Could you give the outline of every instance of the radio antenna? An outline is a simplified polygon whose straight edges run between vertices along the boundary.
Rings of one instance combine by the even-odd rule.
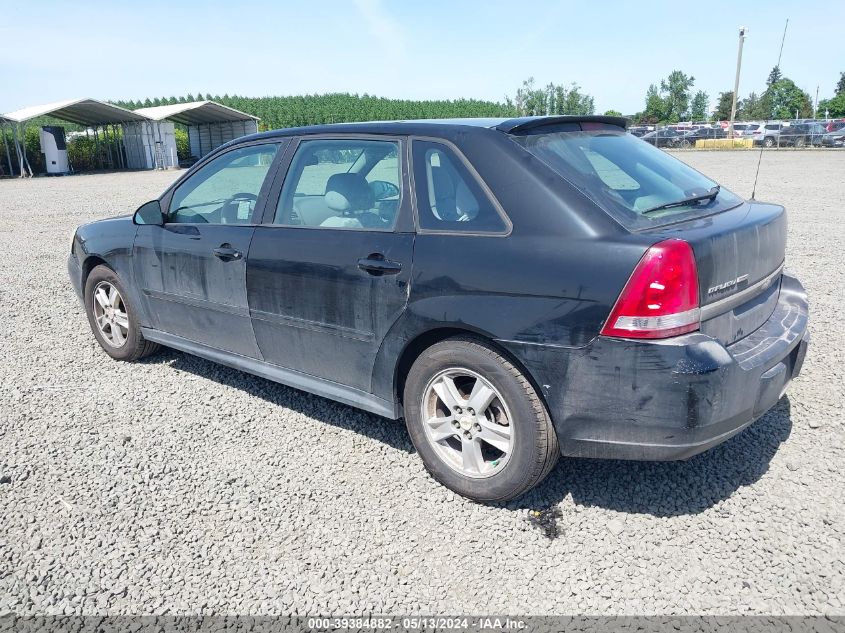
[[[755,199],[756,190],[760,169],[764,146],[762,142],[761,143],[760,152],[758,156],[758,162],[753,185],[751,197],[751,201]],[[776,69],[780,67],[785,39],[789,21],[787,17],[780,47]],[[770,121],[768,117],[766,123]],[[771,116],[771,112],[769,112],[769,116]]]

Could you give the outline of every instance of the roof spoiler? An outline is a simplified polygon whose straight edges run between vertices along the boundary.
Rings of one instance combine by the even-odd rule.
[[[622,117],[594,115],[563,115],[559,116],[535,116],[510,119],[501,123],[493,128],[509,134],[518,134],[541,127],[565,123],[602,123],[627,129],[628,119]]]

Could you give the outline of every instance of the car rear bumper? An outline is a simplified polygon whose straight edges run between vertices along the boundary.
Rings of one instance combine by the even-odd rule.
[[[539,377],[558,435],[562,454],[568,456],[644,460],[683,460],[727,440],[767,412],[781,398],[788,383],[800,373],[809,340],[807,328],[808,308],[805,290],[795,277],[784,274],[778,303],[771,317],[757,330],[729,347],[699,332],[661,341],[637,341],[598,337],[588,346],[552,360],[551,366],[557,377],[553,383],[548,374]],[[526,363],[539,369],[540,353]],[[549,356],[542,365],[549,367]]]

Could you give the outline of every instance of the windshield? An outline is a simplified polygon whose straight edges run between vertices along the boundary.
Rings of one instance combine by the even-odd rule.
[[[578,122],[538,129],[538,133],[512,137],[517,143],[548,165],[629,229],[642,229],[724,211],[741,203],[742,199],[725,189],[715,190],[717,183],[661,150],[615,127],[608,126],[603,129],[582,130]]]

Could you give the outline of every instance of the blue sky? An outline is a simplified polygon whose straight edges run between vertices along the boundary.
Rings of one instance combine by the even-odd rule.
[[[739,26],[751,29],[745,44],[740,95],[765,89],[765,78],[776,61],[785,19],[790,18],[781,69],[814,97],[818,84],[820,99],[831,96],[840,72],[845,70],[845,1],[832,0],[803,5],[790,2],[631,3],[619,2],[514,2],[486,1],[312,0],[307,2],[150,0],[140,3],[0,0],[0,113],[39,103],[86,96],[104,99],[132,99],[203,92],[252,96],[334,92],[354,92],[406,98],[443,98],[470,97],[498,100],[514,93],[524,79],[533,75],[540,84],[577,82],[595,98],[598,111],[614,108],[629,114],[642,109],[647,87],[677,68],[695,76],[695,88],[709,92],[712,108],[719,92],[732,89]]]

